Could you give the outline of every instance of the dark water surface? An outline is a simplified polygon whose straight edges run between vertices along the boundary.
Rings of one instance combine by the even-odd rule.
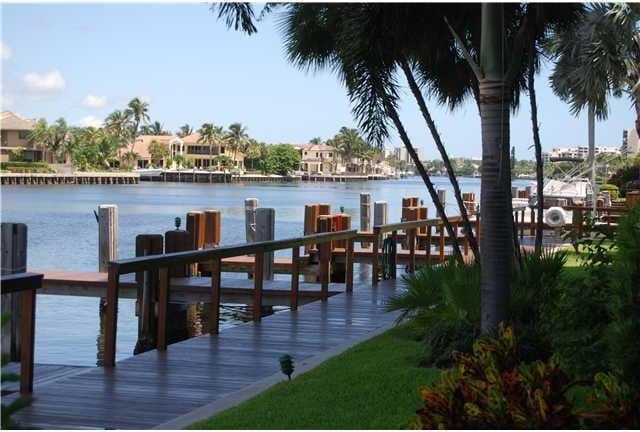
[[[147,233],[162,233],[172,229],[175,216],[182,216],[184,229],[186,211],[210,208],[220,209],[222,215],[222,243],[226,245],[244,242],[244,198],[258,198],[261,207],[276,208],[276,239],[303,235],[304,203],[330,203],[335,213],[342,205],[351,216],[354,229],[359,227],[359,192],[370,192],[373,201],[387,201],[389,205],[389,222],[400,221],[401,197],[418,195],[429,207],[429,218],[436,213],[420,178],[347,183],[237,184],[142,183],[137,185],[102,185],[6,186],[1,189],[2,222],[20,222],[28,224],[28,269],[56,269],[86,271],[97,271],[98,238],[97,225],[93,212],[99,204],[116,204],[119,208],[119,257],[135,256],[135,235]],[[96,341],[99,330],[98,299],[66,296],[40,295],[38,299],[36,335],[36,362],[65,364],[94,365],[96,361]],[[118,330],[118,360],[132,355],[137,336],[137,323],[134,312],[134,300],[122,300],[120,304]],[[434,178],[437,187],[447,189],[447,211],[458,214],[450,186],[446,178]],[[479,202],[480,179],[460,179],[462,192],[475,192]],[[531,182],[516,182],[521,187]],[[226,325],[234,324],[232,318]]]

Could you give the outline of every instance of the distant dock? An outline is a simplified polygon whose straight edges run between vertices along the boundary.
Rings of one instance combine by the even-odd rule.
[[[235,174],[228,172],[195,170],[191,169],[185,170],[159,170],[138,171],[141,181],[171,182],[202,183],[235,183],[258,182],[285,183],[304,181],[307,182],[351,182],[375,180],[385,180],[393,177],[381,174],[341,174],[321,175],[315,174],[289,175],[263,174],[252,173],[246,174]]]
[[[121,172],[84,172],[71,174],[55,173],[0,173],[0,185],[48,185],[71,184],[77,185],[92,184],[138,184],[141,176],[137,173]]]

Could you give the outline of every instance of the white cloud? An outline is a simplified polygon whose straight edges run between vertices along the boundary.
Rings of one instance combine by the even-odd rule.
[[[12,51],[8,45],[1,41],[0,42],[0,57],[3,61],[11,58]]]
[[[90,94],[88,95],[87,95],[83,101],[83,105],[90,108],[101,108],[105,106],[107,101],[106,97],[104,96],[98,96]]]
[[[80,120],[80,124],[85,127],[95,127],[97,128],[102,126],[103,122],[103,120],[96,117],[92,115],[89,115],[84,117]]]
[[[57,70],[54,70],[40,74],[36,73],[28,73],[24,75],[23,80],[28,89],[34,92],[50,92],[63,90],[65,87],[65,81],[61,73]]]

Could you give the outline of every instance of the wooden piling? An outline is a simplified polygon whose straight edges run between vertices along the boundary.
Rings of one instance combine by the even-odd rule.
[[[388,205],[386,201],[376,201],[374,204],[374,226],[384,225],[388,223]]]
[[[108,262],[118,259],[118,207],[115,205],[99,205],[98,210],[98,222],[99,252],[98,256],[99,260],[99,272],[108,272]]]
[[[209,306],[209,317],[210,333],[215,334],[219,333],[220,306],[221,300],[221,259],[215,259],[211,261],[211,290],[212,300]]]
[[[245,208],[245,225],[246,239],[247,243],[255,242],[255,235],[256,213],[259,203],[258,198],[246,198],[244,202]]]
[[[299,264],[300,250],[299,246],[297,246],[292,248],[292,256],[291,279],[291,291],[290,308],[293,310],[297,310],[298,306],[299,274]]]
[[[204,247],[207,248],[219,246],[221,242],[221,214],[219,210],[211,209],[204,211],[205,226]]]
[[[11,223],[1,222],[1,241],[2,249],[1,274],[5,275],[25,272],[27,265],[27,225],[22,223]],[[23,301],[22,297],[25,293],[12,293],[4,296],[2,300],[2,314],[11,313],[11,320],[9,324],[2,327],[2,353],[9,356],[11,361],[19,361],[21,350],[21,337],[20,326],[22,319],[22,306]]]
[[[147,271],[136,273],[136,281],[139,285],[136,303],[136,313],[138,316],[138,340],[133,354],[138,354],[154,348],[156,344],[157,326],[155,311],[155,301],[157,290],[158,280],[158,276],[157,272]],[[136,256],[143,256],[159,254],[163,253],[163,236],[159,234],[143,234],[136,236]]]
[[[328,297],[328,288],[330,272],[331,246],[328,241],[318,245],[319,253],[319,275],[321,286],[321,298],[325,301]],[[325,215],[321,215],[318,220],[318,233],[330,232],[331,228],[331,216]]]
[[[256,241],[260,242],[263,241],[273,240],[275,235],[275,209],[271,208],[258,208],[256,211]],[[274,276],[274,252],[266,252],[264,255],[264,268],[263,270],[264,278],[268,280],[273,280]]]

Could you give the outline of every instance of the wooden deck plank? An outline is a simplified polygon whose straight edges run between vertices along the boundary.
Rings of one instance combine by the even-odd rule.
[[[120,361],[113,370],[98,368],[88,368],[77,374],[65,376],[37,385],[32,404],[14,416],[25,427],[54,429],[107,428],[132,429],[146,429],[166,422],[250,385],[254,382],[279,372],[278,356],[289,352],[298,363],[349,340],[358,340],[382,326],[393,322],[397,317],[397,313],[385,313],[384,300],[394,293],[399,281],[381,281],[377,288],[355,284],[353,294],[342,293],[332,296],[326,301],[316,301],[302,306],[296,311],[286,311],[266,317],[259,323],[246,323],[227,329],[216,335],[205,335],[168,346],[165,352],[151,351]]]

